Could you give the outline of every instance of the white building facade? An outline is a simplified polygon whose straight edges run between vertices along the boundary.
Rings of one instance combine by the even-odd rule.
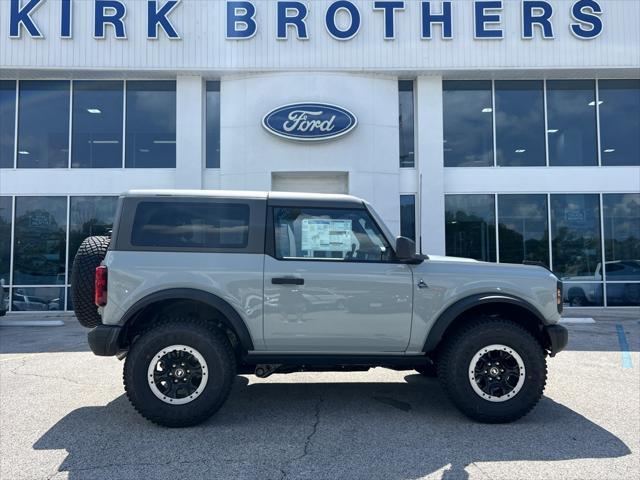
[[[394,233],[414,237],[425,253],[454,255],[501,262],[541,261],[564,279],[567,305],[640,306],[640,2],[621,0],[483,0],[430,1],[318,0],[307,1],[141,0],[0,0],[0,270],[11,311],[71,309],[68,293],[71,260],[83,237],[109,230],[118,193],[135,188],[286,190],[350,193],[370,201]],[[292,103],[291,129],[298,113],[330,123],[297,123],[302,138],[292,138],[283,122],[280,135],[264,126],[266,115]],[[357,120],[343,136],[331,135],[331,105],[347,111]],[[323,124],[330,134],[308,141],[314,129],[321,134]]]

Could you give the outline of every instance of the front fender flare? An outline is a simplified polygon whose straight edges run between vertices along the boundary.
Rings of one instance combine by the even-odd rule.
[[[485,293],[487,294],[475,294],[464,298],[457,301],[445,309],[438,317],[431,328],[427,336],[423,349],[424,352],[429,352],[435,350],[442,338],[445,331],[460,315],[474,307],[485,304],[508,304],[517,306],[525,309],[534,315],[538,320],[541,326],[545,324],[544,317],[531,303],[518,297],[507,294]]]

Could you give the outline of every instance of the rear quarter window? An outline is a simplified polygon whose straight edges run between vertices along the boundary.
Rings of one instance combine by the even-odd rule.
[[[249,238],[250,210],[249,205],[232,203],[191,202],[143,201],[137,204],[131,232],[131,245],[141,247],[163,247],[193,249],[205,248],[210,249],[246,249]]]

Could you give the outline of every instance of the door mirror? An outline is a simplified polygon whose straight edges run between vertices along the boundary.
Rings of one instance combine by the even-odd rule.
[[[415,248],[415,244],[410,238],[400,236],[396,238],[396,255],[399,260],[404,261],[409,261],[414,259],[416,253]]]
[[[416,247],[414,241],[406,237],[400,236],[396,238],[396,246],[395,250],[397,259],[404,262],[415,263],[420,263],[429,258],[425,255],[419,254],[416,253]]]

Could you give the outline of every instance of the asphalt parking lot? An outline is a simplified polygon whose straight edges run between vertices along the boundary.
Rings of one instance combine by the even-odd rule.
[[[580,479],[636,479],[640,468],[640,310],[612,310],[604,314],[574,310],[568,317],[595,317],[596,323],[570,323],[569,349],[549,361],[549,379],[544,398],[532,413],[516,423],[505,425],[481,425],[466,419],[448,402],[436,380],[423,378],[414,372],[398,372],[378,368],[365,373],[314,373],[277,375],[262,380],[251,375],[238,377],[230,398],[218,414],[203,425],[188,429],[166,429],[149,424],[128,405],[121,382],[122,363],[115,359],[95,357],[87,349],[84,330],[70,319],[61,327],[0,327],[0,479],[159,479],[163,478],[252,479],[467,479],[516,479],[545,478]]]

